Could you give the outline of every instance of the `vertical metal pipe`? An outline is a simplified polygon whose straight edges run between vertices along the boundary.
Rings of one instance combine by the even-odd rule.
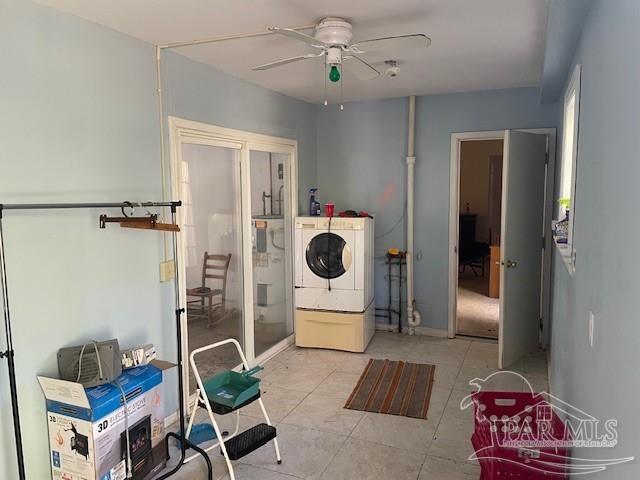
[[[269,174],[270,196],[270,215],[273,215],[274,198],[273,197],[273,171],[272,166],[273,168],[272,159],[272,154],[273,153],[269,152]]]
[[[9,380],[11,396],[12,412],[14,420],[14,430],[16,450],[16,455],[19,479],[24,480],[26,479],[23,448],[20,422],[19,413],[16,378],[14,356],[14,351],[12,350],[7,351],[8,368]]]
[[[278,195],[279,215],[280,216],[284,216],[283,207],[284,201],[283,196],[284,184],[279,187]]]
[[[207,479],[213,480],[213,473],[211,461],[207,453],[202,449],[196,445],[189,442],[186,436],[185,417],[185,398],[183,374],[183,353],[182,344],[181,319],[185,309],[181,307],[178,255],[178,249],[177,232],[173,231],[172,236],[174,272],[174,287],[177,351],[178,382],[179,398],[179,424],[180,433],[179,437],[171,431],[167,436],[165,441],[168,442],[169,437],[177,438],[180,444],[181,457],[176,466],[155,480],[162,480],[172,476],[179,471],[184,464],[186,456],[186,449],[190,448],[202,455],[207,465]],[[171,217],[172,223],[176,224],[176,205],[171,205]]]
[[[23,447],[19,411],[15,368],[15,364],[10,315],[6,269],[5,253],[2,212],[2,205],[0,205],[0,279],[2,290],[5,334],[7,350],[0,355],[6,357],[8,362],[8,373],[14,429],[16,453],[17,464],[19,480],[25,480],[26,478]]]
[[[178,251],[177,232],[172,232],[172,241],[174,265],[174,287],[175,309],[177,341],[178,376],[180,397],[179,400],[179,417],[181,438],[186,439],[185,431],[184,402],[183,356],[182,341],[181,321],[183,310],[180,304],[180,286],[178,266]],[[172,206],[171,213],[172,224],[176,224],[176,211]],[[181,449],[182,457],[184,458],[186,447],[186,441],[181,441]]]

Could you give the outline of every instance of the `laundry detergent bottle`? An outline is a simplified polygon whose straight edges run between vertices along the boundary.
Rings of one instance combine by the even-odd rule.
[[[309,191],[309,216],[320,216],[321,212],[321,206],[318,200],[318,188],[311,188]]]

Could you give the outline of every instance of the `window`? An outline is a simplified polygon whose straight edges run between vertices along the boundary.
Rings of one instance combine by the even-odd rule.
[[[581,66],[577,65],[573,72],[564,97],[563,130],[560,183],[558,203],[558,220],[562,222],[568,214],[569,219],[566,231],[567,254],[573,258],[573,224],[575,216],[575,194],[578,141],[580,98],[580,88]]]

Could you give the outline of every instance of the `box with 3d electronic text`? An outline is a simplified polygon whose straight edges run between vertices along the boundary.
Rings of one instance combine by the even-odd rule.
[[[127,443],[125,423],[128,427],[132,478],[136,480],[149,478],[163,468],[166,458],[164,443],[164,402],[163,371],[175,365],[168,362],[154,361],[150,364],[123,371],[117,381],[125,392],[127,413],[126,418],[122,392],[115,382],[86,389],[78,383],[38,376],[46,400],[52,474],[53,480],[125,480],[127,476]]]

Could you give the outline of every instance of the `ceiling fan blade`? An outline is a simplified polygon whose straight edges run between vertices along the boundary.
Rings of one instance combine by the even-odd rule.
[[[288,58],[276,61],[253,67],[252,68],[253,71],[259,71],[266,70],[284,65],[295,62],[301,61],[306,59],[315,58],[319,57],[324,55],[324,52],[317,54],[310,54],[293,57]]]
[[[376,78],[380,75],[379,71],[360,58],[354,55],[347,55],[342,59],[346,61],[342,64],[346,70],[351,73],[360,80],[371,80]]]
[[[423,34],[415,34],[411,35],[406,35],[387,37],[362,41],[356,43],[351,45],[350,48],[355,52],[363,53],[368,52],[382,52],[391,50],[395,50],[399,51],[405,49],[421,47],[428,47],[431,43],[431,39]]]
[[[267,29],[273,33],[283,35],[303,42],[314,47],[319,48],[323,48],[324,46],[323,42],[319,41],[315,37],[308,35],[296,30],[288,28],[274,27],[270,27]]]

